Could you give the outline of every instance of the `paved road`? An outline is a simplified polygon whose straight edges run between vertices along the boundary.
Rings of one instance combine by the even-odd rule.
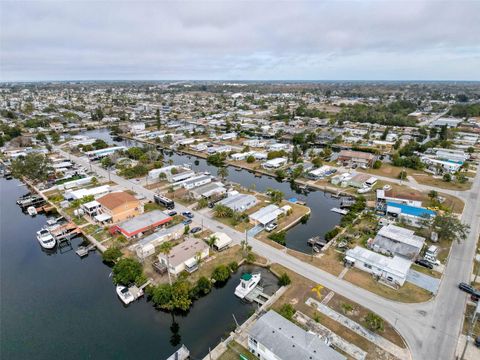
[[[471,191],[457,193],[466,203],[465,209],[462,217],[463,222],[471,225],[471,230],[467,240],[463,243],[453,245],[445,272],[437,295],[432,301],[418,304],[406,304],[388,300],[336,277],[328,273],[253,238],[247,239],[255,252],[271,261],[282,265],[313,281],[321,284],[361,305],[374,311],[396,327],[399,332],[406,340],[412,355],[412,359],[442,359],[449,360],[453,359],[458,337],[461,329],[464,309],[467,297],[465,293],[458,290],[457,285],[459,281],[468,281],[472,268],[472,263],[480,228],[480,204],[478,194],[480,190],[480,172],[478,172]],[[237,232],[198,212],[193,211],[196,222],[201,222],[209,228],[215,231],[223,231],[238,243],[245,238],[245,234]],[[142,186],[111,173],[111,179],[122,186],[144,196],[149,199],[153,199],[154,192]],[[71,155],[59,150],[65,156],[70,158],[86,168],[90,167],[88,160]],[[108,178],[108,172],[97,165],[92,165],[92,170],[104,178]],[[184,206],[178,204],[176,208],[180,211],[187,210]]]

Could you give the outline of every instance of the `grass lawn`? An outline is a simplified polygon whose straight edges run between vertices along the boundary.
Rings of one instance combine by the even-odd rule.
[[[421,184],[439,188],[442,189],[456,190],[463,191],[468,190],[472,187],[472,182],[467,182],[462,184],[455,182],[447,182],[442,180],[444,179],[434,178],[433,176],[425,174],[426,175],[416,173],[412,175],[417,182]]]
[[[465,319],[463,323],[462,334],[467,334],[470,330],[471,326],[471,322],[472,316],[475,310],[475,306],[473,305],[467,304],[465,312]],[[477,316],[477,320],[472,330],[474,337],[479,336],[480,336],[480,322]]]
[[[358,286],[388,299],[401,302],[410,303],[425,302],[432,298],[432,294],[426,290],[407,282],[397,290],[381,284],[374,279],[371,275],[356,268],[351,268],[345,275],[344,279]]]
[[[442,274],[436,271],[414,263],[413,265],[412,263],[411,269],[425,274],[438,279],[441,278]]]
[[[375,175],[397,179],[399,174],[402,170],[402,168],[396,167],[392,165],[388,164],[383,164],[381,168],[380,169],[376,169],[370,168],[366,170],[357,168],[356,170],[359,172],[362,172],[370,174]],[[408,169],[406,168],[407,175],[412,175],[415,171],[416,170]]]
[[[162,206],[154,202],[149,202],[144,204],[144,212],[149,212],[155,210],[165,210],[165,207]]]
[[[338,276],[344,268],[343,263],[341,260],[342,255],[337,252],[332,248],[328,248],[321,257],[313,256],[297,251],[290,249],[286,250],[288,254],[296,257],[304,262],[308,263],[332,274],[333,275]]]
[[[235,341],[231,341],[228,346],[228,349],[217,359],[220,360],[239,360],[240,358],[239,354],[241,354],[247,358],[249,360],[255,360],[259,359],[252,354],[244,347]]]

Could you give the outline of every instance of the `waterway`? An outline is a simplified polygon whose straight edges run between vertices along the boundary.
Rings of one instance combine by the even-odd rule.
[[[311,210],[310,219],[304,224],[299,224],[287,231],[286,242],[287,247],[306,253],[310,253],[312,248],[307,245],[307,240],[312,237],[318,235],[322,236],[340,222],[342,216],[329,210],[340,206],[340,201],[332,197],[330,193],[317,190],[305,194],[297,188],[291,186],[290,182],[281,182],[273,177],[266,176],[258,177],[246,170],[241,170],[230,165],[227,180],[240,184],[246,188],[250,188],[254,187],[258,192],[264,192],[268,189],[278,189],[284,193],[286,199],[295,198],[306,203]],[[170,151],[164,151],[166,161],[172,159],[174,164],[180,165],[189,163],[194,171],[208,171],[213,175],[217,175],[217,167],[207,164],[206,160],[193,156],[178,153]],[[129,140],[125,140],[120,142],[114,142],[107,129],[100,129],[85,132],[84,134],[93,137],[102,139],[110,143],[127,146],[134,146],[137,142]],[[138,146],[143,146],[139,142]]]
[[[102,263],[100,254],[93,253],[81,260],[74,251],[82,239],[73,239],[71,251],[45,253],[35,239],[35,232],[45,225],[46,218],[42,214],[32,218],[24,214],[15,203],[16,199],[28,190],[17,181],[0,179],[0,346],[0,359],[138,359],[165,359],[183,343],[192,351],[192,359],[200,359],[234,328],[233,313],[240,324],[257,308],[252,304],[244,304],[234,296],[234,290],[243,271],[261,271],[266,285],[266,292],[272,293],[277,289],[275,277],[267,270],[255,267],[243,267],[233,275],[224,287],[213,290],[211,294],[196,301],[187,315],[175,316],[156,310],[145,297],[125,308],[117,297],[110,276],[111,269]],[[178,330],[172,325],[173,321],[178,325]]]

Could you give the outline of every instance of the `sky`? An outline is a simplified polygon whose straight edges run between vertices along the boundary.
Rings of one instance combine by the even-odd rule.
[[[480,80],[480,0],[455,0],[451,1],[427,0],[326,1],[278,0],[182,0],[92,1],[49,0],[13,1],[0,0],[0,81],[85,80]]]

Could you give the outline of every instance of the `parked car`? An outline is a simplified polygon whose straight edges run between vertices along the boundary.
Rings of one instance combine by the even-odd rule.
[[[468,293],[468,294],[472,294],[477,291],[476,290],[474,287],[469,284],[462,282],[458,284],[459,289],[460,289]]]
[[[372,187],[363,187],[359,189],[358,188],[357,193],[362,194],[366,193],[372,190]]]
[[[477,291],[471,294],[471,300],[474,302],[478,302],[480,298],[480,291]]]
[[[182,222],[184,225],[188,225],[192,223],[192,220],[191,219],[187,219]]]
[[[421,266],[425,267],[429,269],[433,269],[433,265],[431,263],[424,259],[419,259],[415,261],[415,263]]]
[[[191,219],[195,216],[189,211],[185,211],[181,213],[183,214],[182,215],[190,219]]]
[[[474,343],[476,347],[480,348],[480,336],[477,336],[475,339]]]
[[[432,264],[433,265],[437,265],[437,266],[441,264],[439,260],[431,256],[427,255],[425,255],[424,257],[424,261],[425,260]]]
[[[194,234],[201,231],[203,229],[200,227],[196,227],[192,228],[190,232],[193,234]]]
[[[172,217],[178,214],[177,213],[176,211],[175,211],[169,211],[167,214]]]
[[[276,223],[270,223],[265,226],[265,230],[268,232],[270,232],[277,228],[278,224]]]

